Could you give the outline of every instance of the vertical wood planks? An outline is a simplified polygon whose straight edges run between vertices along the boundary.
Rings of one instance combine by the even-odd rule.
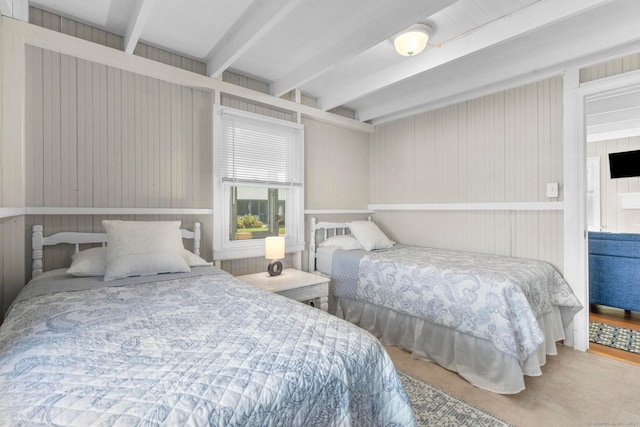
[[[77,135],[78,124],[77,121],[77,104],[78,100],[77,91],[77,63],[75,58],[64,55],[60,57],[60,171],[61,195],[59,203],[63,206],[77,206],[78,182],[78,171],[77,150],[78,146]]]
[[[184,87],[29,46],[27,50],[26,135],[27,182],[28,206],[73,207],[144,207],[207,208],[211,206],[212,146],[212,98],[208,91]]]
[[[305,127],[305,205],[306,209],[366,209],[368,202],[369,159],[369,135],[364,133],[345,129],[329,124],[306,118],[302,120]]]
[[[26,50],[27,72],[27,78],[29,82],[26,86],[26,120],[30,123],[38,123],[39,125],[25,127],[26,151],[30,153],[26,158],[26,204],[32,206],[44,205],[44,128],[43,71],[43,50],[28,46]]]
[[[113,68],[107,68],[107,130],[107,160],[109,167],[107,171],[109,185],[107,192],[106,204],[110,207],[123,207],[121,198],[123,188],[122,179],[123,174],[122,169],[122,111],[120,107],[123,105],[122,90],[121,71]]]
[[[93,155],[93,118],[92,109],[93,105],[92,78],[92,64],[84,60],[78,60],[77,80],[78,94],[78,156],[77,160],[78,164],[78,207],[93,207],[93,171],[92,166],[94,158]],[[32,123],[31,126],[37,126],[37,123]]]
[[[381,204],[405,203],[416,204],[517,202],[547,202],[545,190],[546,182],[561,182],[562,173],[562,79],[557,77],[464,102],[377,126],[371,148],[370,203]],[[428,210],[376,212],[376,221],[384,226],[395,239],[403,243],[544,259],[562,267],[562,211],[452,211]]]

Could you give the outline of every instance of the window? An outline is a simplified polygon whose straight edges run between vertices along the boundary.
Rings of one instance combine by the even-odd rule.
[[[218,260],[264,256],[264,237],[277,235],[284,236],[287,252],[296,252],[304,249],[304,187],[303,182],[304,170],[304,142],[302,125],[253,114],[225,107],[215,107],[214,112],[214,201],[215,205],[214,226],[214,258]]]
[[[269,236],[286,236],[286,199],[287,189],[250,186],[232,186],[231,191],[230,210],[231,208],[230,218],[236,218],[235,222],[231,220],[229,239],[234,240],[259,239]]]

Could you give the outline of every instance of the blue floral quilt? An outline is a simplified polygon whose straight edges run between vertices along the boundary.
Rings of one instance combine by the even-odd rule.
[[[312,307],[260,290],[213,269],[214,274],[185,278],[157,277],[160,281],[113,286],[94,286],[86,290],[39,292],[14,304],[0,330],[0,426],[56,425],[56,426],[411,426],[415,423],[409,402],[394,367],[384,349],[374,337],[357,327]]]
[[[338,289],[337,296],[350,298],[391,309],[401,313],[430,321],[491,342],[500,351],[524,362],[544,340],[544,336],[537,323],[537,318],[552,311],[554,305],[560,307],[563,317],[568,322],[582,307],[580,303],[565,280],[552,266],[545,262],[520,258],[411,246],[401,246],[392,249],[367,253],[360,259],[357,286]]]

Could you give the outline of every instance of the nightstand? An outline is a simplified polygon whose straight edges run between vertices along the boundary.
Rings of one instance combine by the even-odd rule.
[[[307,303],[327,312],[328,306],[328,290],[329,278],[320,275],[309,273],[291,268],[284,270],[279,276],[269,276],[268,272],[263,272],[249,275],[237,276],[237,278],[252,285],[268,291],[277,293],[284,296],[302,302]]]

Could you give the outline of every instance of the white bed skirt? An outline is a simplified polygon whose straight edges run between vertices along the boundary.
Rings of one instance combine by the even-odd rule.
[[[554,311],[538,318],[538,323],[545,337],[545,342],[539,346],[537,352],[533,354],[521,365],[517,358],[501,353],[489,342],[428,321],[398,313],[392,310],[366,303],[332,296],[330,300],[329,312],[359,326],[379,338],[384,345],[394,345],[411,352],[413,358],[435,362],[445,368],[456,372],[472,384],[478,387],[492,392],[504,394],[515,394],[525,389],[523,375],[538,376],[542,374],[540,367],[546,363],[546,355],[557,355],[556,342],[565,338],[559,307],[554,307]]]

